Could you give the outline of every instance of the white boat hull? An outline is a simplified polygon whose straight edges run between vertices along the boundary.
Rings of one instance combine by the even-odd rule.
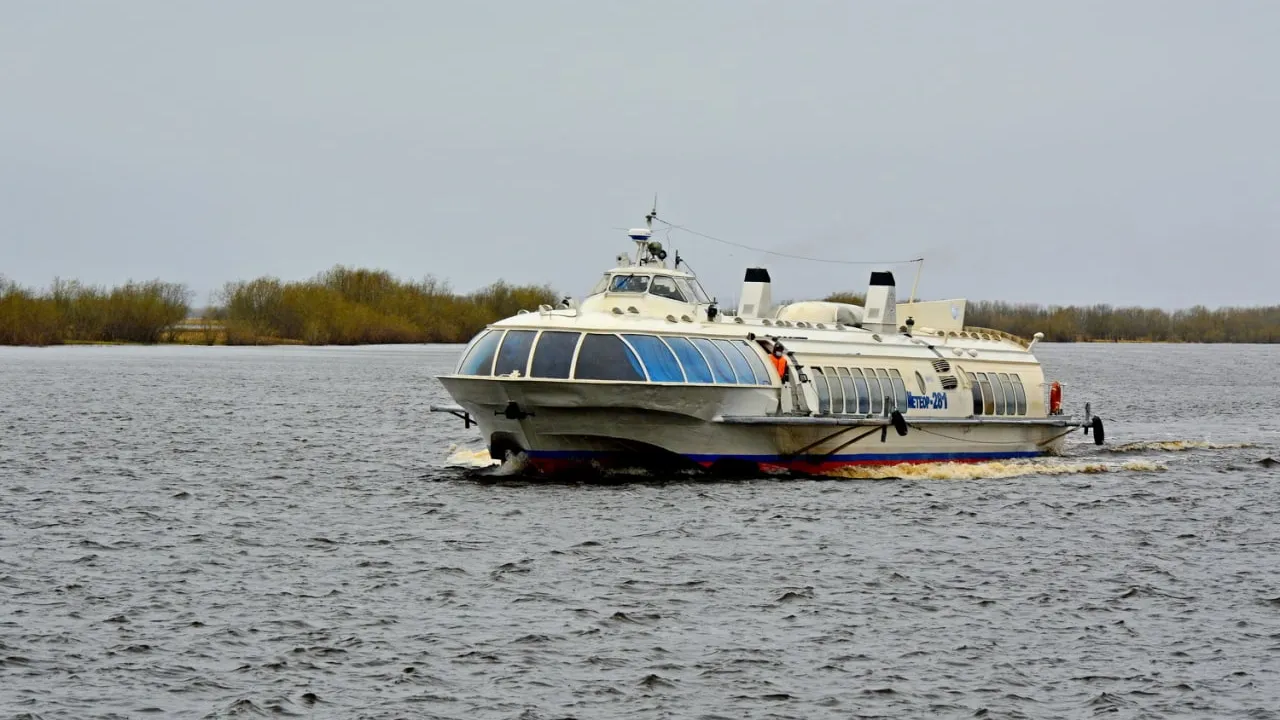
[[[1066,434],[1078,425],[1065,418],[953,418],[904,416],[906,434],[902,436],[887,418],[778,415],[779,388],[764,386],[709,386],[509,380],[452,376],[440,379],[462,409],[477,423],[494,456],[523,451],[536,469],[553,470],[589,462],[604,465],[692,465],[824,473],[846,466],[931,462],[970,462],[1035,456],[1059,452]]]

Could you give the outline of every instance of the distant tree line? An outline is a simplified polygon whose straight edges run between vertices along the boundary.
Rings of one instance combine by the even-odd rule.
[[[1210,309],[1200,306],[1174,311],[1134,307],[1115,307],[1105,304],[1086,306],[1046,306],[1035,304],[1015,304],[996,301],[977,301],[966,304],[965,325],[1000,330],[1029,339],[1037,332],[1044,332],[1045,340],[1054,342],[1121,341],[1228,343],[1280,343],[1280,306]],[[863,304],[865,297],[848,291],[829,295],[827,301]]]
[[[218,337],[233,345],[289,342],[328,344],[464,342],[495,320],[558,301],[550,286],[517,286],[499,281],[472,293],[458,294],[430,276],[419,281],[397,279],[386,271],[337,266],[306,281],[286,282],[271,277],[228,283],[218,294],[215,306],[205,311],[205,341],[213,342],[210,323],[221,329]],[[184,339],[179,331],[190,314],[191,293],[185,285],[160,281],[132,282],[111,289],[58,279],[46,290],[31,290],[0,277],[0,345],[45,345],[72,342],[164,342]],[[1201,306],[1175,311],[1102,305],[1062,307],[980,301],[968,303],[965,324],[1001,330],[1025,337],[1041,331],[1049,341],[1123,341],[1269,343],[1280,342],[1280,306],[1209,309]],[[862,304],[862,296],[853,293],[836,293],[826,300]]]
[[[224,322],[228,344],[256,344],[290,340],[316,345],[331,344],[465,342],[493,321],[558,300],[550,286],[515,286],[499,281],[470,294],[455,294],[447,285],[429,277],[419,281],[401,281],[385,271],[336,267],[304,282],[285,282],[269,277],[226,284],[219,296],[219,318]]]
[[[996,329],[1029,338],[1036,332],[1043,332],[1046,340],[1057,342],[1092,341],[1130,341],[1232,343],[1280,343],[1280,306],[1212,309],[1200,306],[1174,311],[1133,307],[1114,307],[1104,304],[1085,306],[1047,307],[1034,304],[1014,304],[991,301],[969,302],[966,311],[966,325]]]
[[[188,313],[191,293],[184,285],[159,281],[131,282],[111,289],[84,285],[75,281],[55,280],[51,288],[41,291],[25,288],[0,277],[0,345],[45,345],[69,342],[128,342],[151,343],[161,342]]]

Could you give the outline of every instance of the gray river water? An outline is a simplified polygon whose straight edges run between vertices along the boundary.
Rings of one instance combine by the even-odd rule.
[[[433,376],[451,368],[459,347],[274,348],[94,347],[0,350],[0,717],[619,718],[1080,717],[1280,718],[1280,470],[1264,460],[1280,457],[1280,347],[1117,345],[1047,346],[1039,350],[1051,376],[1064,379],[1069,409],[1089,399],[1107,420],[1109,446],[1099,449],[1077,436],[1066,457],[1030,462],[917,468],[896,479],[698,481],[644,476],[593,484],[546,484],[487,476],[472,467],[481,447],[476,431],[426,408],[447,398]]]

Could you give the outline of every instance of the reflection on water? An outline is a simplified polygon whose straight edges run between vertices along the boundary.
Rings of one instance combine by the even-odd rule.
[[[494,480],[492,473],[518,473],[519,463],[493,466],[474,430],[425,409],[449,400],[431,376],[450,368],[460,348],[0,348],[0,715],[59,718],[236,716],[514,718],[817,717],[1272,717],[1280,703],[1280,667],[1274,661],[1280,580],[1273,569],[1280,546],[1279,417],[1278,350],[1264,347],[1041,345],[1052,378],[1065,381],[1069,409],[1092,400],[1114,444],[1100,449],[1076,433],[1063,457],[998,463],[865,468],[851,473],[876,482],[629,475],[600,484]]]

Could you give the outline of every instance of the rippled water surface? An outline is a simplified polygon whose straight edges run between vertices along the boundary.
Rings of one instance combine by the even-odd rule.
[[[481,447],[474,430],[426,408],[447,398],[433,377],[452,366],[458,346],[335,349],[133,348],[0,349],[0,715],[51,718],[257,716],[412,718],[1280,717],[1280,469],[1264,461],[1280,457],[1280,347],[1082,345],[1041,347],[1051,375],[1066,380],[1068,407],[1090,399],[1108,422],[1108,446],[1099,450],[1078,436],[1066,458],[961,468],[937,466],[885,473],[899,479],[697,481],[649,477],[595,484],[546,484],[481,476],[463,465]]]

